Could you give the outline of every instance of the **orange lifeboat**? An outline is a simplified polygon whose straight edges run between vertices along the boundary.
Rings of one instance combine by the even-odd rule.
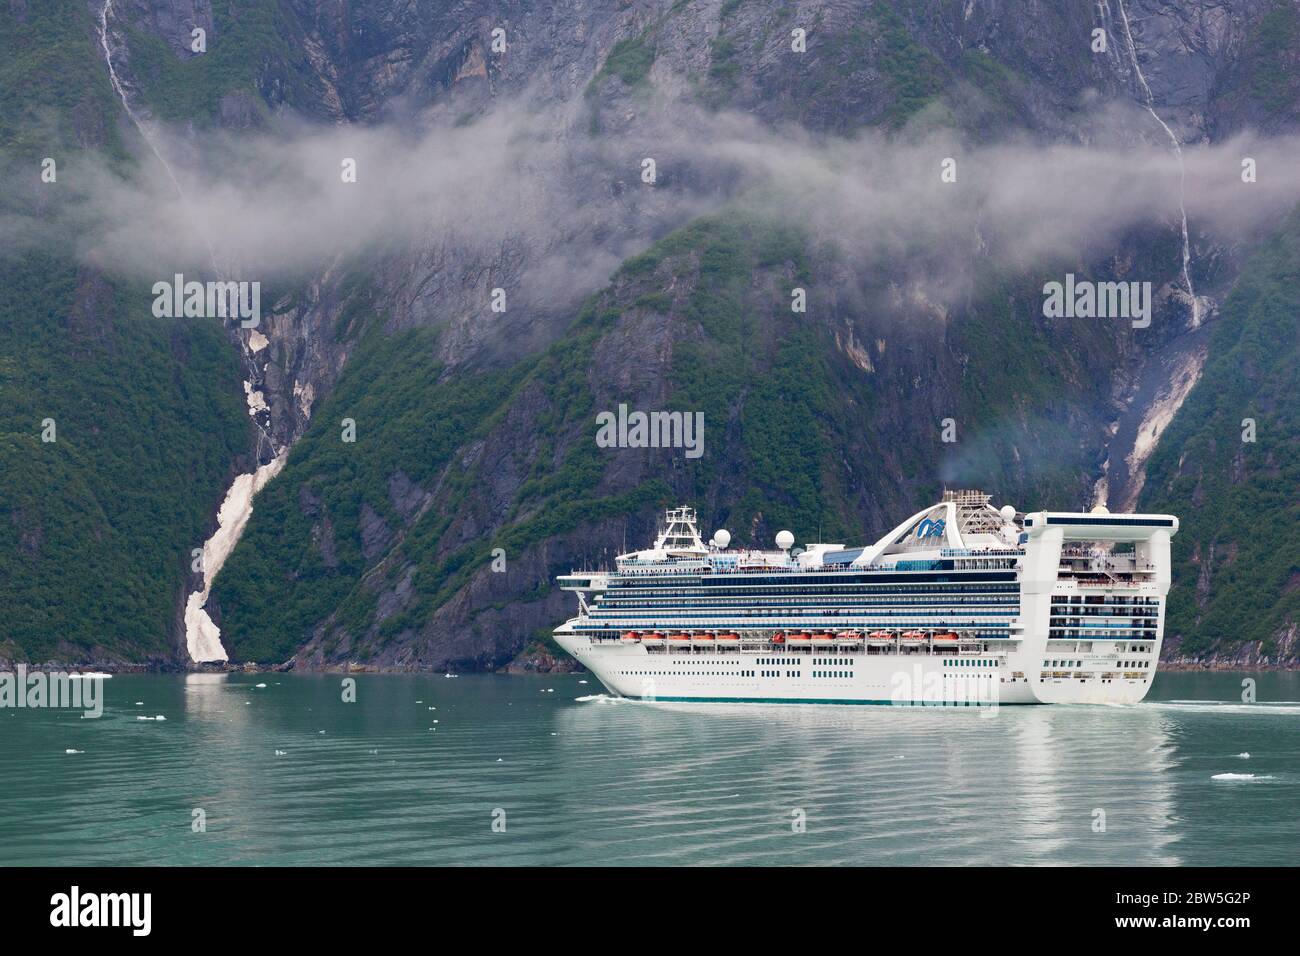
[[[627,641],[634,641],[638,640],[640,636],[638,632],[632,631],[622,633],[622,640]]]
[[[812,635],[807,632],[802,632],[790,635],[790,641],[808,641],[812,639]]]
[[[816,641],[833,641],[836,635],[826,632],[822,632],[814,635],[813,639]]]
[[[699,640],[714,640],[714,634],[706,632],[701,632],[694,635],[694,639]]]
[[[901,634],[902,640],[912,642],[923,641],[926,636],[924,632],[920,631],[906,631]]]
[[[686,640],[690,640],[690,635],[683,632],[669,634],[669,639],[675,641]]]
[[[958,634],[951,632],[945,632],[941,633],[936,633],[933,638],[936,641],[955,641],[959,640]]]
[[[772,635],[771,642],[774,644],[784,644],[786,640],[786,636],[784,632],[777,632]]]
[[[660,632],[654,632],[648,635],[648,639],[656,640],[660,640],[664,639],[665,635]]]
[[[869,633],[869,639],[873,641],[892,641],[894,636],[892,632],[888,631],[880,630]]]
[[[733,632],[725,632],[717,635],[718,640],[739,640],[739,635]]]

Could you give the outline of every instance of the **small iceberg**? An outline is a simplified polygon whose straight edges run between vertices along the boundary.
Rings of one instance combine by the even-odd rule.
[[[85,752],[83,751],[70,748],[65,749],[65,753],[70,755],[75,754],[81,754]]]
[[[274,751],[274,756],[283,756],[287,754],[287,752],[278,749]]]
[[[262,688],[266,688],[268,684],[264,683],[259,683],[253,686],[260,689]]]
[[[1250,759],[1250,752],[1243,752],[1236,755],[1239,759]]]
[[[1234,781],[1242,781],[1265,780],[1276,779],[1270,775],[1256,776],[1258,775],[1250,773],[1221,773],[1213,775],[1211,779],[1215,780]]]

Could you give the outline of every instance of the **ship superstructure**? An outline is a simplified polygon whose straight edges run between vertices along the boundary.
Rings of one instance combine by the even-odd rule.
[[[559,578],[560,586],[577,594],[580,612],[555,631],[556,640],[616,695],[661,700],[917,704],[1130,703],[1143,699],[1154,677],[1162,639],[1165,597],[1170,583],[1170,540],[1179,523],[1170,515],[1057,512],[1020,513],[1012,506],[997,508],[979,491],[950,491],[940,502],[914,514],[868,548],[817,542],[796,550],[791,532],[777,534],[775,550],[731,549],[728,531],[703,541],[693,508],[669,509],[653,547],[618,556],[613,571],[574,571]]]

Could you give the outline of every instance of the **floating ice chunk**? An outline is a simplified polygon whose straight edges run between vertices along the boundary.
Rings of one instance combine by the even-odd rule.
[[[584,685],[588,684],[588,680],[579,680],[578,683]]]
[[[136,706],[143,706],[144,702],[142,701],[137,701],[133,703]]]
[[[259,683],[254,686],[257,688],[266,688],[267,684],[263,683]]]
[[[1249,773],[1222,773],[1213,775],[1212,780],[1240,780],[1273,779],[1270,777],[1257,777],[1257,775]]]
[[[1238,758],[1243,759],[1250,759],[1250,752],[1242,752],[1237,755]]]
[[[65,749],[65,754],[81,754],[85,752],[83,751],[70,748]]]
[[[275,756],[284,756],[287,752],[278,749],[274,751]]]

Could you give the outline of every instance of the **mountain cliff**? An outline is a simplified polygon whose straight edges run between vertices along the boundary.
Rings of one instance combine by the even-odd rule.
[[[301,666],[496,667],[545,649],[547,631],[570,612],[553,575],[644,541],[661,506],[687,500],[742,542],[766,542],[782,526],[823,541],[872,539],[947,485],[979,486],[1020,507],[1140,506],[1179,513],[1170,655],[1294,662],[1296,556],[1252,529],[1293,536],[1295,471],[1295,223],[1278,210],[1228,234],[1207,227],[1191,194],[1185,247],[1176,196],[1149,216],[1097,194],[1098,220],[1082,228],[1094,180],[1074,203],[998,225],[1014,199],[994,188],[1001,160],[1027,175],[1058,160],[1084,177],[1095,156],[1220,146],[1237,174],[1236,136],[1295,133],[1300,101],[1296,7],[1273,2],[1092,4],[820,2],[331,3],[320,0],[122,0],[89,2],[67,23],[21,0],[8,0],[0,19],[14,108],[2,111],[6,167],[39,162],[53,141],[120,171],[151,164],[147,130],[178,168],[211,164],[224,148],[249,166],[229,194],[282,165],[310,170],[358,154],[363,189],[373,162],[409,188],[408,170],[381,165],[403,149],[433,164],[446,152],[484,176],[446,179],[410,222],[377,191],[364,195],[388,217],[367,232],[364,203],[346,210],[359,238],[293,259],[278,242],[238,248],[231,270],[279,259],[256,340],[231,325],[150,319],[142,272],[72,245],[6,257],[5,356],[17,356],[4,376],[7,494],[0,521],[5,603],[21,609],[0,658],[186,661],[182,606],[199,582],[188,557],[214,529],[222,486],[287,450],[206,605],[232,659]],[[1152,324],[1044,317],[1042,286],[1065,275],[1152,283]],[[597,447],[595,415],[623,406],[703,415],[703,451]],[[942,159],[989,187],[973,207],[939,192]],[[37,447],[43,407],[56,407],[70,457],[54,462]],[[13,203],[28,219],[52,218],[38,190]],[[139,121],[132,123],[109,80],[104,46]],[[122,403],[151,424],[91,416]],[[241,377],[267,407],[243,416]],[[78,383],[79,398],[58,403],[57,379]],[[1242,419],[1255,419],[1257,442],[1242,442]],[[1179,171],[1165,162],[1159,181],[1172,190]]]

